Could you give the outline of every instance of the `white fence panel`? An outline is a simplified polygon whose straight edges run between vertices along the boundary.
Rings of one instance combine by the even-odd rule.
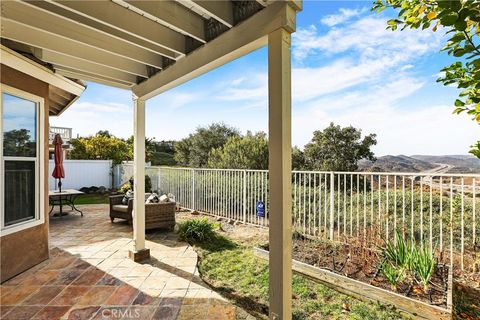
[[[62,189],[79,189],[84,187],[97,186],[95,187],[104,186],[108,188],[112,185],[111,172],[112,160],[64,160],[65,177],[62,181]],[[49,160],[49,189],[54,191],[57,187],[57,181],[51,175],[54,168],[54,160]]]

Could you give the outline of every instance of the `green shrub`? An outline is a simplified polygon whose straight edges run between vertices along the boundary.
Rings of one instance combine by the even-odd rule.
[[[189,220],[179,224],[178,233],[181,239],[196,242],[200,242],[212,240],[215,236],[215,229],[217,228],[217,224],[210,222],[206,217],[201,219],[197,219]]]
[[[119,191],[122,193],[126,193],[126,191],[131,190],[133,190],[134,181],[133,177],[131,177],[128,182],[124,183],[120,188]],[[152,187],[151,178],[147,175],[145,175],[145,192],[150,193],[148,192],[152,192]]]

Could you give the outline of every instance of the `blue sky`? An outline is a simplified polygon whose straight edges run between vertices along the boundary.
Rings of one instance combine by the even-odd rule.
[[[304,10],[297,16],[297,30],[292,39],[292,143],[301,147],[310,141],[313,131],[324,129],[331,121],[343,126],[352,125],[367,133],[377,133],[378,144],[373,149],[378,156],[389,154],[466,154],[469,146],[479,138],[479,127],[465,115],[452,115],[453,105],[458,90],[435,83],[441,68],[451,63],[452,59],[440,51],[444,40],[442,32],[413,31],[393,32],[385,29],[386,22],[394,13],[386,11],[379,15],[369,12],[370,1],[304,1]],[[244,131],[268,131],[267,49],[263,48],[149,100],[147,104],[147,136],[161,140],[180,139],[192,132],[199,126],[221,121]],[[89,135],[101,130],[108,130],[119,137],[129,137],[133,131],[132,99],[129,91],[88,83],[88,88],[78,101],[58,118],[51,118],[51,125],[73,127],[74,134]]]

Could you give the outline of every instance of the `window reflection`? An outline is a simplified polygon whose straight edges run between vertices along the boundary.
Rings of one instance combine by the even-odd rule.
[[[4,156],[27,157],[36,157],[37,130],[36,113],[37,112],[36,103],[31,101],[14,96],[9,94],[3,93],[2,100],[3,98],[3,150]]]

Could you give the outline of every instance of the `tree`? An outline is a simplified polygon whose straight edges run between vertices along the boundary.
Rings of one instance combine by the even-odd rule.
[[[292,170],[301,170],[305,169],[305,157],[304,152],[300,150],[297,146],[294,146],[292,149]]]
[[[145,138],[145,161],[148,162],[152,160],[152,158],[154,151],[155,147],[155,143],[154,138]],[[133,160],[134,156],[134,136],[130,136],[127,140],[126,142],[128,146],[129,149],[128,154],[128,158]]]
[[[182,165],[194,167],[205,167],[208,163],[209,152],[213,149],[222,147],[231,136],[239,136],[239,133],[237,129],[230,127],[222,123],[214,123],[206,127],[198,127],[195,133],[184,139],[176,143],[175,147],[176,151],[175,160]]]
[[[354,171],[358,169],[357,164],[359,160],[364,159],[375,161],[374,153],[369,149],[377,143],[375,134],[366,135],[362,140],[361,130],[351,126],[343,128],[332,123],[322,131],[314,131],[312,141],[305,146],[304,155],[305,153],[305,162],[309,169],[328,171]]]
[[[189,137],[179,141],[174,144],[175,153],[174,158],[177,163],[182,166],[189,166],[190,162],[190,152],[192,148],[192,139]]]
[[[480,45],[478,41],[480,34],[480,6],[477,0],[376,0],[372,8],[375,12],[380,12],[389,7],[398,10],[398,18],[387,21],[387,28],[395,31],[400,25],[402,31],[406,28],[415,29],[430,29],[435,33],[441,26],[449,36],[443,50],[458,60],[442,69],[442,76],[436,80],[447,86],[455,85],[462,90],[454,103],[455,107],[453,112],[457,114],[464,113],[471,115],[474,120],[480,123]],[[478,156],[480,152],[480,141],[473,145],[470,152]]]
[[[212,168],[245,169],[268,169],[268,141],[264,132],[260,132],[255,134],[249,132],[244,136],[234,135],[228,138],[227,142],[221,147],[212,149],[209,155],[208,166]]]
[[[125,141],[112,135],[107,135],[102,132],[100,132],[93,136],[77,138],[71,140],[71,145],[73,146],[73,150],[69,153],[71,159],[100,160],[112,160],[112,164],[115,165],[119,164],[123,161],[132,159],[130,153],[130,149],[128,143]]]
[[[4,133],[4,154],[10,156],[34,156],[36,151],[36,145],[34,141],[31,141],[30,131],[26,129],[15,129],[5,132]]]

